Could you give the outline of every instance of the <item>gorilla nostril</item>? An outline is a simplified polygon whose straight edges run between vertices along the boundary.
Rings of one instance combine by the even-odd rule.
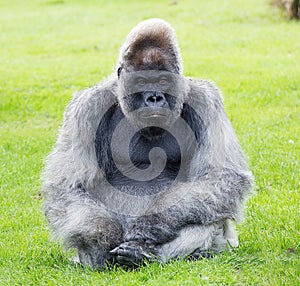
[[[163,99],[163,97],[161,96],[156,96],[156,102],[162,101]]]
[[[150,96],[147,100],[152,103],[155,103],[157,101],[155,97],[156,96]]]
[[[164,95],[160,93],[156,93],[150,92],[152,93],[147,93],[145,96],[145,104],[150,107],[163,107],[166,101]]]

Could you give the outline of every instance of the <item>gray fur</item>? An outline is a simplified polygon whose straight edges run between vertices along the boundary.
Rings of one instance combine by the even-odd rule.
[[[162,245],[159,249],[159,254],[161,261],[166,262],[173,258],[184,258],[191,254],[196,250],[204,255],[208,252],[219,252],[226,249],[228,245],[232,247],[238,247],[238,240],[237,235],[234,224],[229,220],[227,220],[222,224],[199,225],[193,226],[187,226],[180,230],[177,238],[169,242]]]
[[[188,178],[185,182],[175,181],[168,189],[151,196],[138,196],[117,191],[106,181],[103,170],[99,168],[95,152],[96,131],[103,114],[113,105],[120,105],[126,116],[126,111],[122,101],[123,86],[115,73],[107,79],[95,86],[74,95],[65,112],[62,126],[54,149],[47,158],[43,172],[43,183],[42,192],[44,199],[44,211],[54,235],[68,247],[77,249],[81,263],[101,269],[119,253],[120,261],[127,257],[121,255],[120,249],[131,251],[132,245],[136,245],[140,256],[149,257],[153,255],[163,262],[191,254],[198,249],[202,251],[211,250],[217,252],[225,249],[228,241],[231,246],[238,246],[238,240],[233,221],[241,221],[244,203],[252,188],[253,180],[233,129],[225,113],[220,92],[211,82],[182,77],[183,82],[179,87],[179,104],[185,103],[191,106],[201,119],[207,131],[202,151],[194,155],[192,161],[184,168]],[[121,49],[117,67],[121,66],[136,70],[126,58],[131,43],[138,37],[158,27],[167,35],[168,51],[172,51],[172,59],[178,68],[175,72],[181,74],[182,70],[181,58],[173,30],[165,21],[153,19],[141,23],[130,33]],[[137,194],[143,190],[135,190]]]

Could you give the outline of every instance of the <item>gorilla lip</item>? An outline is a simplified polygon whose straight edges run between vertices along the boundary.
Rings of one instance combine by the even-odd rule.
[[[143,115],[141,115],[141,117],[146,118],[153,118],[166,117],[167,115],[162,113],[156,112],[152,113]]]
[[[167,108],[151,108],[145,107],[147,108],[142,108],[139,110],[138,111],[138,116],[144,119],[154,118],[158,118],[169,117],[170,115],[170,110]]]

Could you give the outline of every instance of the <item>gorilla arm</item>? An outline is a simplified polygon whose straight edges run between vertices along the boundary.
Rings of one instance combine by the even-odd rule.
[[[184,183],[176,185],[172,190],[172,197],[171,192],[165,195],[161,195],[155,207],[148,211],[149,215],[142,216],[135,221],[125,235],[125,241],[137,240],[141,239],[156,244],[162,244],[174,239],[182,228],[188,225],[208,225],[228,219],[238,220],[241,212],[242,202],[245,198],[244,189],[250,189],[251,183],[246,174],[238,174],[228,170],[223,170],[219,172],[211,172],[210,174],[200,178],[196,182]]]
[[[91,199],[86,190],[94,187],[101,178],[98,167],[94,149],[95,131],[100,120],[97,114],[104,114],[105,110],[111,106],[113,98],[114,81],[111,79],[99,85],[76,94],[68,106],[64,115],[64,122],[54,149],[47,158],[43,174],[43,183],[42,192],[45,199],[44,204],[44,212],[55,235],[64,242],[67,247],[73,247],[77,248],[80,261],[84,264],[101,268],[108,258],[106,254],[113,247],[119,244],[122,236],[121,226],[113,219],[102,204]]]
[[[154,245],[163,244],[175,239],[181,229],[188,225],[209,225],[229,219],[239,220],[242,212],[243,203],[252,188],[253,180],[246,163],[237,139],[224,110],[222,100],[218,90],[210,83],[206,81],[195,81],[189,80],[190,90],[186,103],[193,108],[201,119],[201,122],[190,118],[185,118],[197,136],[197,128],[207,131],[199,134],[202,148],[195,156],[189,167],[190,173],[190,182],[182,182],[174,184],[169,191],[161,194],[152,208],[143,216],[134,221],[125,236],[125,241],[142,240]]]

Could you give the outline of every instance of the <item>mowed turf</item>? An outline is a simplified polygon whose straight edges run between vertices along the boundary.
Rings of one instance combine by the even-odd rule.
[[[300,23],[286,20],[280,15],[280,11],[271,6],[268,0],[188,1],[98,1],[54,1],[48,0],[8,1],[0,0],[0,97],[1,101],[0,176],[1,183],[0,204],[0,285],[300,285],[300,198],[299,189],[300,85]],[[176,30],[184,62],[184,74],[197,78],[208,78],[215,82],[223,92],[225,107],[247,156],[256,180],[256,193],[247,203],[245,220],[239,225],[240,246],[237,250],[199,261],[174,261],[164,265],[154,263],[133,271],[114,269],[99,273],[90,269],[74,265],[71,260],[72,252],[65,253],[60,245],[51,241],[46,222],[41,211],[40,186],[40,175],[45,157],[51,150],[61,123],[64,109],[74,92],[93,85],[111,73],[116,62],[119,48],[130,29],[140,21],[151,17],[159,17],[168,21]]]

